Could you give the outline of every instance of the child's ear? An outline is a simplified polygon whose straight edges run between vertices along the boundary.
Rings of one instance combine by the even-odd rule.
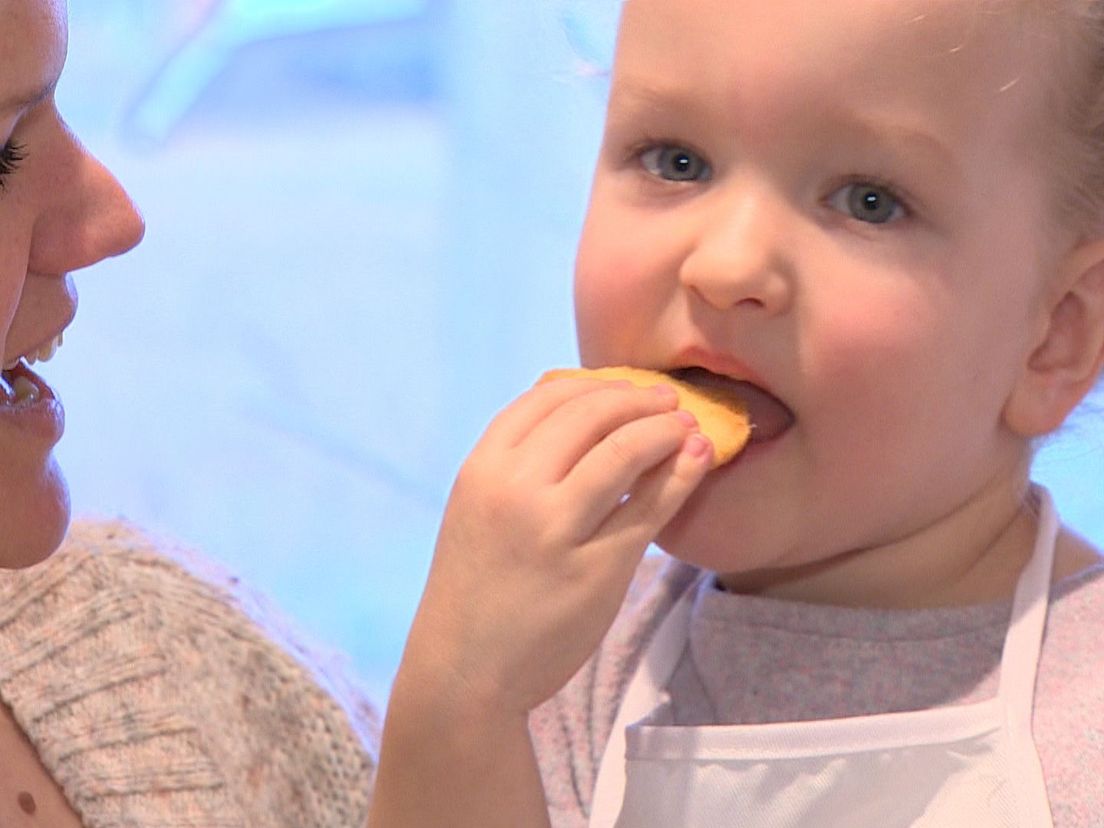
[[[1018,435],[1033,437],[1049,433],[1058,428],[1094,385],[1104,365],[1104,238],[1095,238],[1084,242],[1071,251],[1063,263],[1056,284],[1060,287],[1043,309],[1039,335],[1018,382],[1005,406],[1005,423]]]

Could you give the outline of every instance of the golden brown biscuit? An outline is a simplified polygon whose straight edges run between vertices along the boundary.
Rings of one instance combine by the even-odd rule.
[[[736,396],[719,389],[698,387],[659,371],[623,366],[594,369],[562,369],[547,371],[538,382],[564,378],[591,378],[611,381],[626,380],[640,387],[649,387],[661,384],[671,385],[678,393],[679,407],[693,414],[698,421],[701,432],[712,441],[714,449],[713,468],[717,468],[733,459],[745,446],[750,436],[751,425],[745,403]]]

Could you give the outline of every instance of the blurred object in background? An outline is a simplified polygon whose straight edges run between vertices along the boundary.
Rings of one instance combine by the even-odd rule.
[[[559,0],[559,15],[565,34],[577,58],[577,69],[580,75],[586,77],[607,77],[612,66],[618,21],[623,0]]]
[[[311,633],[346,650],[382,700],[391,680],[432,552],[438,520],[455,470],[492,415],[549,367],[575,362],[570,296],[572,263],[600,131],[617,0],[221,0],[74,0],[71,5],[70,61],[57,96],[68,121],[129,188],[148,219],[147,239],[134,253],[77,276],[82,308],[58,355],[45,370],[68,406],[68,433],[59,450],[78,514],[119,514],[207,550],[273,597]],[[1073,525],[1104,541],[1099,497],[1083,481],[1100,478],[1100,426],[1088,417],[1084,428],[1046,450],[1040,463]]]
[[[148,219],[148,235],[138,251],[77,278],[82,307],[66,345],[47,369],[67,404],[69,431],[59,450],[78,514],[119,514],[203,548],[276,597],[312,633],[347,650],[382,698],[390,682],[431,554],[439,516],[456,468],[490,417],[549,365],[574,362],[570,292],[573,251],[599,135],[603,93],[584,77],[556,9],[542,0],[473,3],[341,1],[112,0],[71,4],[70,60],[58,101],[74,128],[130,189]]]
[[[153,77],[146,92],[135,105],[128,120],[128,127],[138,139],[159,143],[163,141],[182,118],[233,60],[240,49],[269,40],[350,29],[361,29],[414,20],[426,14],[427,0],[202,0],[193,4],[182,42]],[[374,85],[376,78],[365,78]]]

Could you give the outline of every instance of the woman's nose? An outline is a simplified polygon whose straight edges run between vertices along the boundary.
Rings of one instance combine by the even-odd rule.
[[[43,207],[35,223],[29,269],[41,273],[63,273],[90,266],[106,258],[124,253],[138,244],[146,232],[144,220],[127,193],[111,173],[85,149],[62,123],[63,133],[52,154],[50,200]]]
[[[790,307],[794,289],[792,267],[789,252],[786,248],[786,208],[773,204],[767,196],[750,194],[710,205],[696,229],[691,249],[683,260],[679,275],[681,284],[715,309],[724,311],[739,307],[758,310],[768,315],[783,313]]]

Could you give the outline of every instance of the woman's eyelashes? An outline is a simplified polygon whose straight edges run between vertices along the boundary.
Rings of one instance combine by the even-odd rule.
[[[836,184],[827,201],[829,207],[861,222],[878,225],[891,223],[907,217],[912,214],[907,201],[899,195],[895,186],[877,176],[853,175],[842,184]],[[714,178],[714,168],[701,153],[677,142],[650,141],[633,149],[629,154],[633,161],[646,174],[662,183],[683,184],[709,182]]]
[[[27,157],[23,146],[9,140],[0,151],[0,191],[4,188],[7,178],[15,172],[21,162]]]

